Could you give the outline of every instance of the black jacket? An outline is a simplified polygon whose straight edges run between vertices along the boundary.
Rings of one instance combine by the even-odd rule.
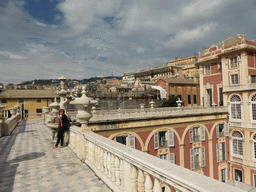
[[[61,124],[66,130],[69,126],[70,128],[70,123],[66,115],[64,113],[60,119],[61,120]]]

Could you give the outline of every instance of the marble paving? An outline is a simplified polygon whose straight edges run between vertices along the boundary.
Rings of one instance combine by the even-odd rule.
[[[74,191],[89,192],[109,192],[111,191],[94,173],[88,166],[80,161],[69,147],[67,146],[63,148],[51,149],[55,145],[50,139],[48,128],[43,124],[42,120],[34,122],[32,120],[28,121],[21,121],[10,136],[5,136],[0,138],[0,192],[12,192],[10,191],[19,192],[25,192],[29,191],[38,192],[53,192],[60,191],[64,192],[66,191],[70,192]]]

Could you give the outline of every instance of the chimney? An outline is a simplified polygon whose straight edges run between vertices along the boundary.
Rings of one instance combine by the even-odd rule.
[[[176,55],[175,60],[178,60],[178,57]]]
[[[242,40],[244,40],[244,36],[245,38],[244,34],[238,34],[237,37]]]

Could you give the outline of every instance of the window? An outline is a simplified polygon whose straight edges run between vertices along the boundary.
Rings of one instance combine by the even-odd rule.
[[[19,99],[18,102],[19,104],[23,104],[24,103],[24,99]]]
[[[231,85],[239,84],[238,83],[238,74],[233,74],[235,75],[231,75]]]
[[[36,109],[36,113],[42,113],[42,109]]]
[[[221,169],[221,182],[226,182],[226,169]]]
[[[230,67],[231,69],[239,67],[238,66],[237,61],[237,57],[231,57],[230,60]]]
[[[3,118],[7,118],[11,115],[10,112],[11,111],[5,110],[2,111],[2,116]]]
[[[202,147],[190,149],[190,160],[191,170],[198,169],[196,168],[204,167],[205,165],[205,148],[204,146]]]
[[[256,83],[256,75],[251,75],[251,83]]]
[[[135,135],[130,135],[126,136],[117,136],[116,138],[116,142],[118,142],[125,145],[130,146],[130,147],[135,149],[136,148],[135,143]]]
[[[227,136],[229,136],[229,124],[227,123],[223,124],[220,124],[216,125],[216,134],[217,138]]]
[[[256,120],[256,94],[252,96],[251,101],[251,108],[252,116],[252,120]]]
[[[211,65],[209,64],[207,65],[205,65],[205,73],[206,75],[210,75],[211,73]]]
[[[154,148],[156,149],[164,147],[173,147],[174,145],[174,132],[171,130],[167,130],[169,131],[155,132],[154,135]]]
[[[243,154],[243,138],[241,133],[237,131],[234,131],[232,134],[232,138],[233,142],[232,140],[233,146],[233,154],[242,156]]]
[[[168,154],[162,154],[158,156],[157,157],[164,160],[169,160],[170,164],[171,163],[175,164],[175,153],[169,153],[169,159],[168,158]]]
[[[254,149],[254,159],[256,159],[256,133],[253,138],[253,144],[254,146],[253,145]]]
[[[188,95],[188,104],[191,104],[191,95]]]
[[[242,182],[242,171],[240,170],[235,169],[234,171],[235,173],[235,180],[241,182]]]
[[[252,175],[254,176],[254,187],[256,187],[256,175]]]
[[[221,86],[219,89],[219,106],[223,106],[223,89]]]
[[[193,98],[194,104],[197,104],[197,100],[196,95],[193,95]]]
[[[205,127],[203,126],[201,126],[199,130],[199,127],[192,127],[189,129],[190,143],[202,141],[205,141]]]
[[[230,99],[231,111],[231,119],[241,119],[241,100],[239,96],[237,95],[232,95]]]
[[[218,64],[218,73],[221,73],[222,71],[222,63],[220,61]]]
[[[37,104],[38,103],[41,103],[43,101],[40,99],[36,99]]]
[[[7,104],[8,103],[7,99],[2,99],[2,104]]]
[[[217,161],[218,163],[227,159],[224,158],[226,157],[225,152],[225,143],[223,142],[221,143],[217,143],[216,146],[217,157]]]

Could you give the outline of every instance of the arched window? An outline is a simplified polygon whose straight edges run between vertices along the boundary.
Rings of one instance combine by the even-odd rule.
[[[243,137],[241,133],[237,131],[235,131],[232,133],[233,147],[233,154],[240,155],[242,156],[243,154]]]
[[[232,95],[230,99],[231,111],[231,119],[241,119],[241,98],[237,95]]]
[[[251,101],[251,106],[252,116],[252,120],[256,120],[256,94],[252,96]]]

